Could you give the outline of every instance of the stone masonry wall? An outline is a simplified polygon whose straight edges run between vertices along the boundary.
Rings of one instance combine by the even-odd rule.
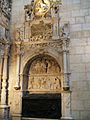
[[[72,106],[71,104],[72,110],[72,114],[74,119],[79,120],[89,120],[90,118],[90,0],[62,0],[62,5],[60,8],[60,22],[61,24],[69,22],[70,24],[70,65],[71,79],[70,79],[72,94],[71,98],[72,100]],[[13,33],[14,27],[21,26],[24,22],[24,5],[30,3],[30,0],[13,0],[12,11],[12,30],[11,28],[12,37],[13,39]]]
[[[70,25],[70,64],[71,80],[72,100],[72,114],[74,119],[88,120],[90,119],[90,0],[63,0],[63,4],[60,11],[61,23],[68,21],[69,21]]]

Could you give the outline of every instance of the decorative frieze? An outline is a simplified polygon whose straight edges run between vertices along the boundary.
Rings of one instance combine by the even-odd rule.
[[[53,41],[48,42],[46,41],[44,42],[37,42],[39,43],[35,42],[37,43],[30,42],[32,43],[28,42],[22,42],[21,49],[21,54],[24,55],[28,52],[31,51],[35,52],[33,51],[37,52],[36,49],[39,51],[41,51],[41,48],[43,52],[43,50],[48,48],[58,52],[58,53],[62,53],[62,42],[58,41],[57,42],[55,41],[51,42]],[[16,42],[17,44],[19,43],[17,42]]]
[[[36,75],[31,75],[29,80],[28,87],[28,91],[31,93],[35,93],[33,92],[37,93],[35,92],[39,93],[43,93],[46,92],[51,93],[49,92],[55,93],[59,93],[61,90],[61,81],[60,76],[56,76],[50,75],[52,76],[48,75],[38,75],[34,76]]]

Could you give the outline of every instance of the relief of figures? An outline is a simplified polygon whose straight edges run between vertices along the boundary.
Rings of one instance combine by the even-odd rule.
[[[55,76],[51,77],[53,76],[49,77],[50,76],[46,77],[41,76],[43,77],[38,77],[34,76],[36,77],[30,77],[28,85],[28,89],[31,90],[35,89],[33,90],[37,89],[35,90],[47,90],[45,91],[51,90],[55,91],[56,90],[60,90],[61,86],[61,84],[60,77],[53,77]]]
[[[52,73],[56,74],[59,74],[60,72],[60,68],[56,62],[55,61],[44,58],[42,59],[38,59],[34,61],[31,65],[30,70],[30,74],[54,74]]]
[[[52,59],[47,57],[42,57],[38,58],[32,62],[30,68],[29,73],[30,77],[29,75],[28,85],[28,89],[29,91],[32,90],[30,91],[36,90],[41,91],[45,90],[43,91],[48,91],[53,90],[51,91],[56,91],[61,89],[61,85],[60,72],[61,72],[60,69],[59,65]]]

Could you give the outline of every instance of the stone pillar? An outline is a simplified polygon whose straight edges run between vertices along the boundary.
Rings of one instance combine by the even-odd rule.
[[[71,94],[69,90],[68,92],[66,92],[62,93],[62,115],[61,120],[67,120],[72,119],[71,112]]]
[[[13,104],[15,105],[13,109],[12,118],[12,120],[21,120],[22,116],[22,97],[23,95],[22,86],[21,86],[20,90],[14,90],[14,96],[13,100],[14,98],[14,103]],[[22,85],[23,79],[23,75],[22,74],[18,75],[20,76],[20,80],[21,82],[20,81],[21,85]],[[17,95],[17,100],[16,98]]]
[[[1,85],[2,81],[3,69],[3,61],[4,59],[3,52],[0,59],[0,97],[1,99]],[[1,101],[2,100],[0,100],[0,101]]]
[[[2,105],[6,105],[7,104],[6,101],[7,88],[7,84],[8,74],[8,59],[9,49],[9,45],[5,45],[4,59],[3,68],[3,73],[2,80],[3,78],[2,84],[2,88],[1,99],[1,103]]]
[[[68,41],[67,37],[66,39],[65,37],[63,40],[63,75],[64,73],[63,77],[64,75],[63,84],[63,88],[65,91],[69,90],[70,86],[69,85],[69,76],[70,74],[68,69],[69,67],[68,62],[69,64],[68,59],[69,61],[68,54],[69,52],[67,47]]]
[[[60,119],[65,120],[67,120],[72,119],[71,112],[71,95],[69,81],[70,81],[69,78],[70,80],[69,75],[70,75],[69,70],[69,55],[68,57],[69,52],[68,47],[69,39],[67,38],[63,38],[62,42],[63,40],[63,45],[62,43],[63,47],[62,45],[63,51],[63,84],[62,88],[63,86],[62,100],[62,118]]]
[[[7,104],[7,87],[8,73],[8,59],[9,49],[9,45],[7,45],[9,44],[5,45],[4,56],[3,70],[2,82],[2,86],[1,97],[1,104],[0,108],[1,114],[0,116],[2,120],[8,120],[9,118],[9,106]]]
[[[21,47],[21,43],[20,43],[16,45],[17,47],[17,59],[16,63],[17,61],[16,66],[16,85],[13,87],[17,90],[20,89],[20,66],[21,62],[20,64],[21,60],[21,52],[20,54],[21,50],[20,52]]]

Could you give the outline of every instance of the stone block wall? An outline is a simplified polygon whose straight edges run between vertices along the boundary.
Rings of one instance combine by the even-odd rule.
[[[70,25],[70,47],[69,45],[70,51],[70,65],[71,79],[70,79],[72,94],[72,114],[74,119],[82,120],[86,120],[90,119],[90,0],[64,0],[61,2],[63,2],[62,6],[60,10],[61,24],[65,22],[69,21]]]

